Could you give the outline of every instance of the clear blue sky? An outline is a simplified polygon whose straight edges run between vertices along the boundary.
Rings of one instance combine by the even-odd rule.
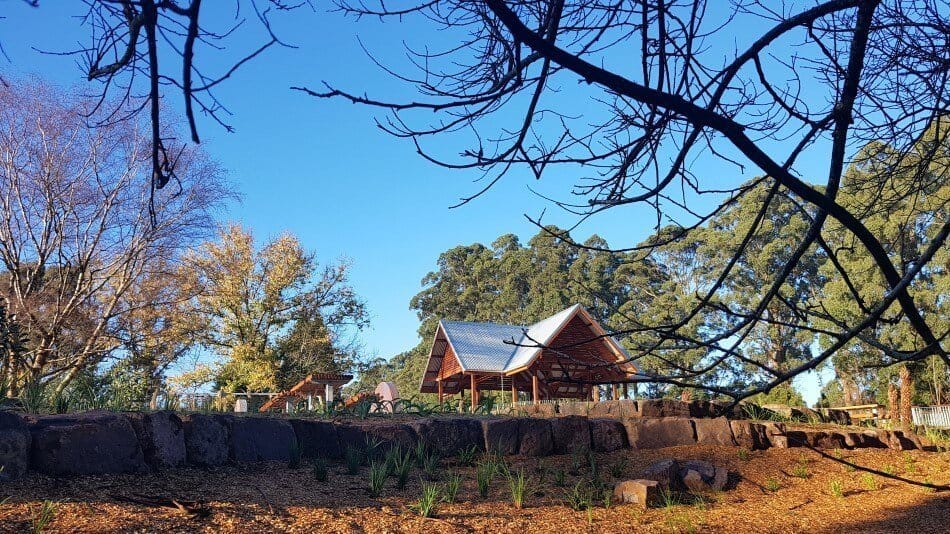
[[[561,173],[536,184],[525,172],[514,172],[485,195],[457,210],[448,207],[481,188],[476,175],[444,170],[422,160],[408,142],[391,137],[374,127],[372,110],[338,101],[319,101],[288,89],[299,84],[319,89],[322,79],[359,92],[382,96],[405,93],[365,57],[356,35],[374,52],[397,59],[406,29],[393,24],[357,23],[332,13],[302,11],[273,19],[278,36],[298,49],[274,48],[238,71],[216,94],[233,114],[229,120],[236,131],[230,134],[207,119],[199,123],[204,148],[224,167],[244,199],[230,207],[228,217],[249,226],[260,240],[289,229],[325,262],[344,256],[354,261],[352,283],[371,309],[373,324],[363,338],[369,353],[387,358],[416,345],[418,322],[408,302],[420,289],[420,278],[434,268],[438,253],[459,244],[492,242],[499,234],[514,233],[525,239],[538,231],[523,215],[537,216],[547,207],[545,222],[569,226],[577,220],[528,191],[528,186],[565,199],[574,178]],[[86,83],[75,59],[41,54],[37,50],[63,51],[89,41],[88,33],[72,17],[82,14],[81,2],[42,2],[38,10],[14,0],[2,1],[7,18],[0,21],[0,40],[10,60],[0,60],[0,71],[6,76],[37,75],[64,86]],[[574,234],[582,239],[595,232],[615,246],[635,244],[648,234],[653,223],[650,212],[617,209],[585,223]],[[200,51],[197,61],[211,74],[221,72],[243,51],[253,50],[264,38],[257,30],[236,33],[226,52]],[[802,381],[809,401],[817,397],[817,382],[813,378]],[[169,88],[167,105],[180,110],[181,94]],[[750,179],[754,172],[749,168],[744,176],[731,169],[729,181]],[[217,28],[223,30],[232,18],[222,13]],[[458,148],[435,144],[435,151]]]

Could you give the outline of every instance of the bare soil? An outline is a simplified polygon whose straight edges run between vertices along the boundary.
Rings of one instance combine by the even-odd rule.
[[[590,513],[574,511],[565,504],[565,493],[588,474],[586,466],[572,474],[572,456],[559,456],[540,459],[508,459],[513,468],[525,467],[536,486],[521,510],[512,506],[507,480],[496,475],[488,499],[477,496],[474,470],[447,459],[440,470],[443,479],[456,470],[465,477],[456,503],[441,503],[436,518],[422,519],[407,507],[421,495],[420,471],[414,470],[407,487],[399,491],[390,477],[382,496],[374,498],[367,493],[369,468],[364,467],[358,476],[349,476],[342,464],[331,464],[328,482],[317,482],[306,460],[296,470],[280,464],[228,467],[208,470],[184,468],[161,473],[57,479],[31,473],[19,481],[0,486],[0,518],[0,532],[28,532],[44,500],[56,501],[56,515],[47,530],[54,532],[312,532],[532,532],[860,532],[950,532],[950,491],[936,491],[842,465],[836,458],[891,473],[900,479],[943,485],[950,484],[950,452],[870,450],[842,451],[827,458],[806,449],[775,449],[739,454],[737,448],[690,446],[647,451],[625,450],[596,456],[605,481],[635,478],[644,467],[661,458],[703,459],[730,469],[730,483],[726,490],[700,499],[691,497],[645,510],[633,505],[598,505]],[[132,503],[128,499],[196,501],[205,514],[194,514],[174,508]],[[554,483],[557,469],[567,472],[562,488]],[[627,461],[619,479],[613,476],[611,467]]]

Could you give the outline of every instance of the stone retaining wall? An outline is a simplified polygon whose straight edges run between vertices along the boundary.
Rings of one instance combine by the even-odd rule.
[[[364,448],[368,442],[377,442],[377,452],[396,446],[412,448],[420,441],[446,458],[473,447],[508,455],[543,456],[587,449],[604,452],[627,448],[644,449],[686,445],[740,446],[750,450],[800,446],[847,449],[869,447],[900,449],[920,448],[917,442],[897,431],[809,430],[787,429],[782,423],[727,419],[710,407],[705,413],[677,401],[617,401],[598,407],[599,413],[535,417],[489,417],[442,416],[406,421],[380,419],[341,422],[216,414],[180,415],[172,412],[132,413],[93,412],[51,416],[29,416],[0,410],[0,481],[20,478],[28,469],[54,476],[144,472],[186,465],[208,467],[240,462],[289,461],[293,455],[339,459],[348,447]]]

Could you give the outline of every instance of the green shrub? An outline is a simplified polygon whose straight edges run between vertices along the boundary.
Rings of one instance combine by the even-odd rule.
[[[862,476],[862,483],[864,487],[867,491],[874,491],[880,488],[875,477],[870,473],[864,473]]]
[[[409,505],[409,508],[422,517],[428,518],[436,515],[439,502],[439,497],[440,491],[438,485],[423,483],[422,490],[422,494],[419,500]]]
[[[363,462],[364,455],[363,455],[362,451],[352,446],[348,446],[345,451],[344,455],[347,472],[351,475],[357,475]]]
[[[440,455],[436,451],[432,451],[424,457],[422,465],[423,471],[429,480],[438,478],[441,459]]]
[[[554,484],[558,487],[564,486],[566,475],[565,471],[562,469],[557,469],[554,473]]]
[[[830,493],[834,496],[840,498],[844,496],[843,483],[839,480],[832,480],[830,483]]]
[[[514,472],[510,471],[506,473],[511,494],[512,502],[516,509],[520,509],[523,507],[525,495],[527,490],[528,480],[523,469]]]
[[[458,455],[458,459],[460,464],[465,466],[469,466],[473,465],[478,451],[477,445],[473,445],[468,448],[463,449],[459,451]]]
[[[589,485],[583,481],[579,481],[569,490],[565,491],[565,500],[567,505],[574,511],[590,510],[593,506],[593,493]]]
[[[315,479],[321,482],[326,482],[328,479],[328,469],[325,461],[321,458],[315,458],[311,465],[312,471]]]
[[[750,458],[750,451],[744,447],[740,447],[738,450],[738,458],[743,461],[748,461]]]
[[[48,500],[44,500],[38,511],[34,512],[31,521],[30,532],[33,534],[37,534],[45,532],[50,523],[54,520],[58,505],[57,503]]]
[[[454,503],[461,485],[463,478],[461,474],[457,472],[454,472],[445,483],[443,499],[447,502]]]
[[[775,477],[771,477],[766,480],[765,488],[769,491],[774,492],[780,490],[780,483]]]
[[[628,463],[627,458],[623,458],[619,461],[614,463],[610,466],[610,472],[613,478],[619,479],[623,477],[627,467]]]
[[[799,478],[806,479],[810,476],[807,465],[799,463],[794,467],[793,471],[793,475]]]
[[[370,464],[369,483],[369,494],[374,497],[379,496],[382,492],[387,476],[385,464],[374,462]]]
[[[483,498],[487,498],[491,482],[497,470],[497,465],[491,458],[483,458],[476,463],[476,483],[479,495]]]
[[[412,461],[412,453],[408,450],[403,453],[400,453],[395,456],[393,462],[394,462],[393,469],[397,478],[396,487],[400,489],[404,488],[407,482],[413,462]]]
[[[301,451],[296,441],[294,441],[290,447],[289,453],[288,468],[292,469],[296,469],[300,467],[301,461]]]

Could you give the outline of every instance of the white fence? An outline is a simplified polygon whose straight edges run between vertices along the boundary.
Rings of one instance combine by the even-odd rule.
[[[944,406],[922,407],[912,407],[912,416],[913,424],[917,426],[923,426],[933,428],[950,429],[950,405],[942,405]]]

